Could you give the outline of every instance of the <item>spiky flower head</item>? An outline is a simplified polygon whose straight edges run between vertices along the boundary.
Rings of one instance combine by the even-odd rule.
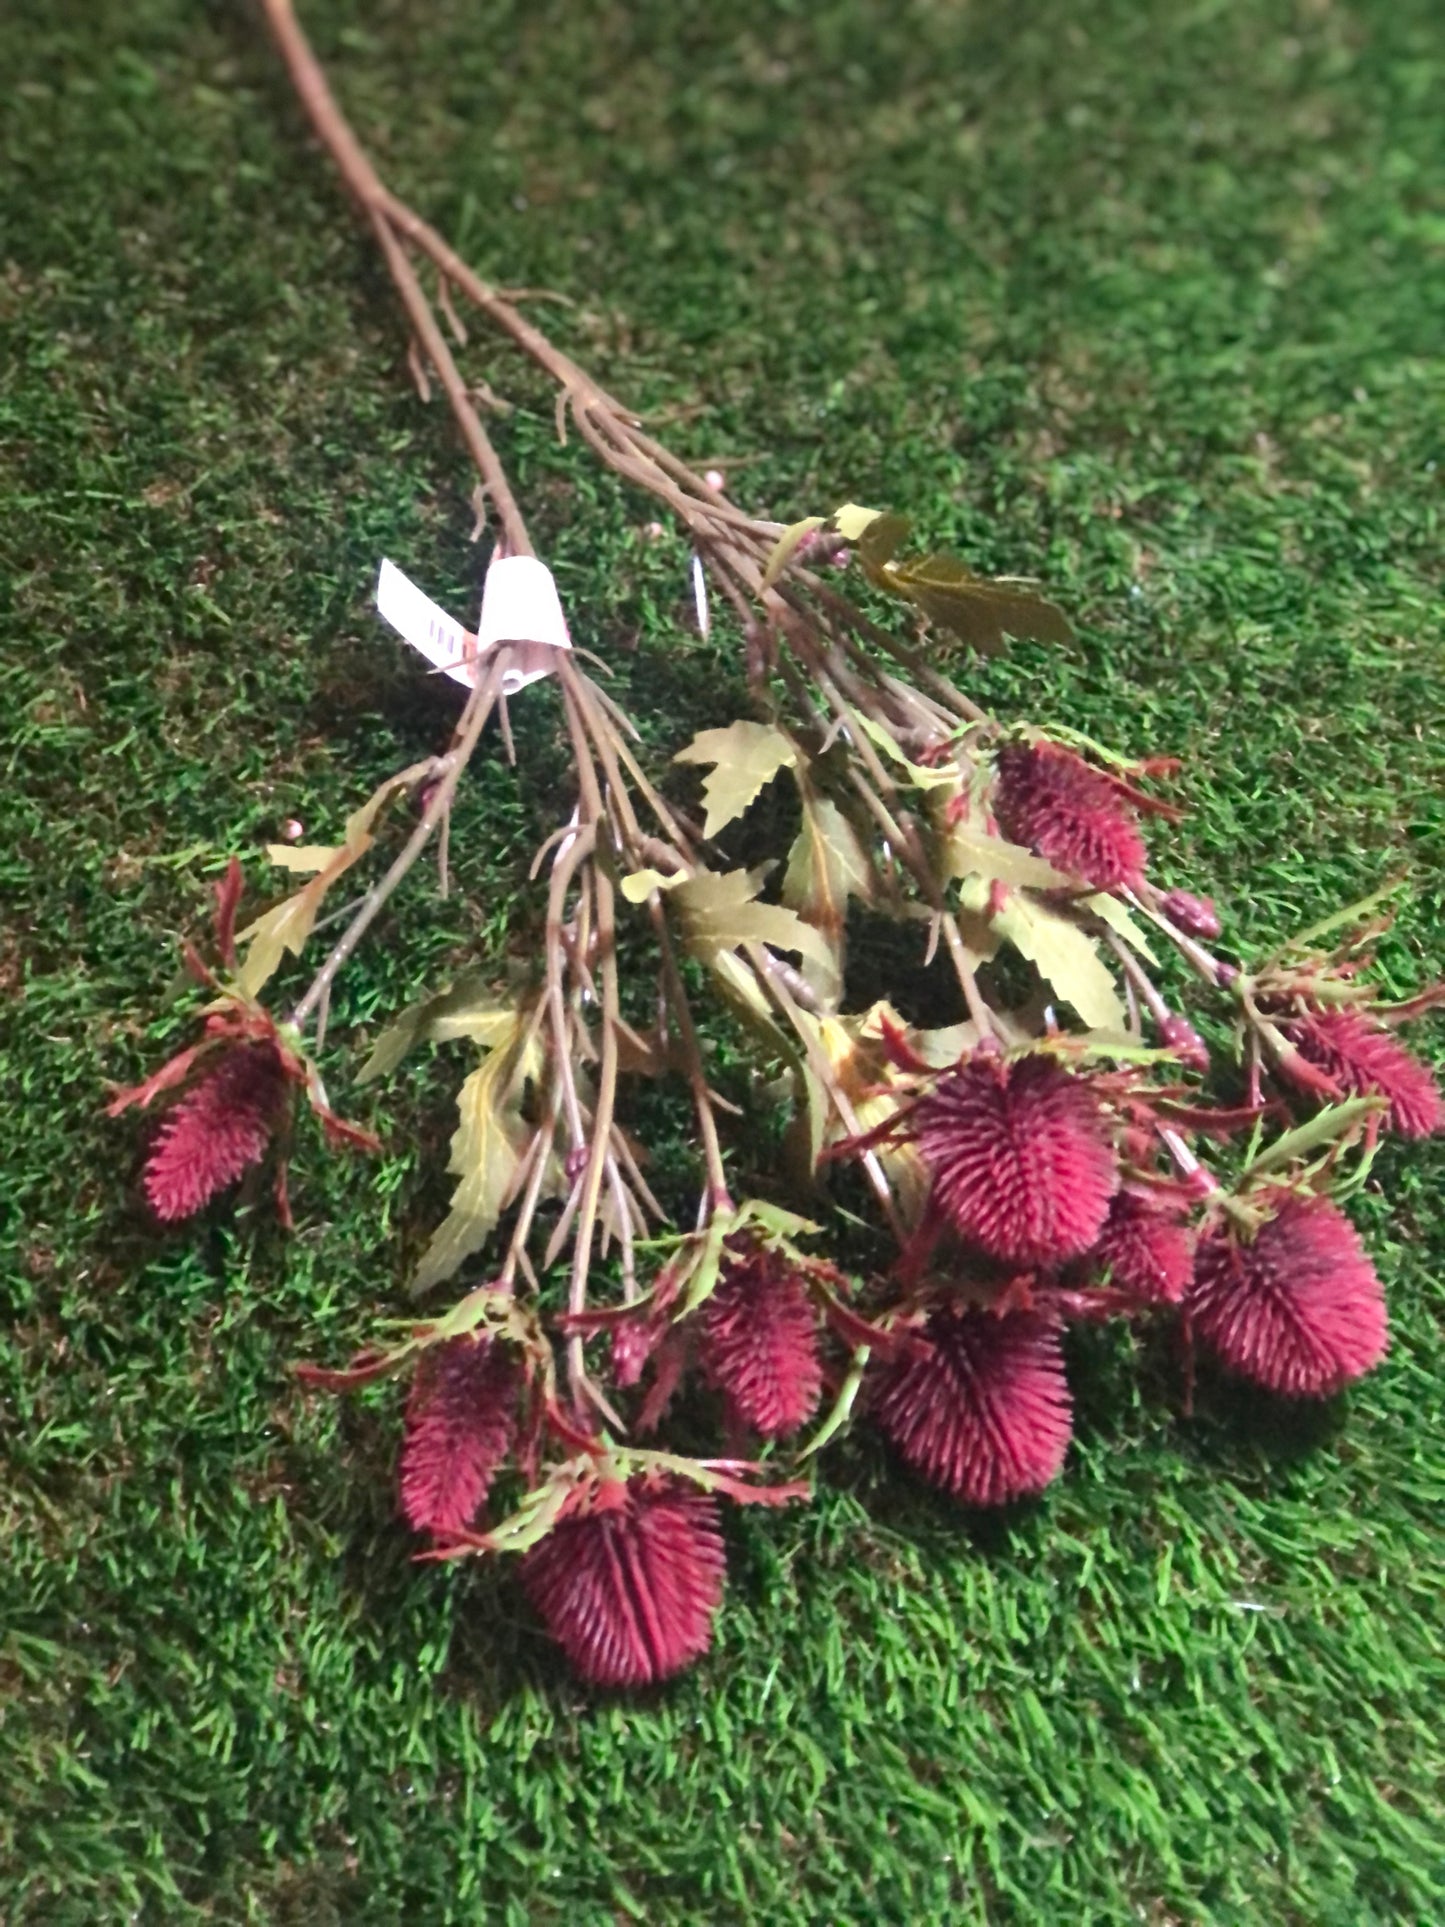
[[[1092,1269],[1109,1273],[1112,1284],[1142,1299],[1165,1304],[1179,1303],[1189,1284],[1193,1270],[1194,1240],[1189,1230],[1151,1202],[1131,1192],[1120,1192],[1112,1201],[1102,1234],[1089,1257]]]
[[[1001,1261],[1023,1265],[1060,1263],[1087,1251],[1098,1236],[1118,1180],[1115,1161],[1098,1100],[1087,1082],[1042,1053],[1010,1060],[980,1052],[938,1079],[912,1112],[908,1128],[933,1176],[933,1198],[960,1236]]]
[[[413,1528],[443,1534],[469,1528],[515,1437],[522,1373],[510,1350],[487,1334],[466,1335],[431,1347],[422,1356],[409,1398],[401,1466],[401,1499],[407,1519]]]
[[[1036,1313],[1019,1311],[1002,1314],[976,1307],[946,1306],[934,1312],[904,1350],[881,1366],[870,1405],[877,1423],[915,1471],[969,1505],[990,1506],[1041,1490],[1061,1471],[1071,1434],[1071,1406],[1056,1326]]]
[[[1101,891],[1137,886],[1142,882],[1147,853],[1134,811],[1108,778],[1072,751],[1055,743],[1007,743],[998,751],[994,811],[1001,828],[1010,839],[1033,850],[1059,870]]]
[[[144,1168],[144,1188],[152,1208],[161,1220],[176,1221],[193,1215],[264,1156],[284,1107],[289,1076],[279,1050],[269,1041],[233,1044],[170,1110],[158,1133]]]
[[[796,1431],[814,1412],[822,1389],[816,1317],[804,1280],[782,1254],[758,1246],[729,1261],[701,1312],[702,1360],[709,1379],[723,1392],[734,1416],[766,1437],[782,1437]]]
[[[1424,1138],[1445,1125],[1445,1103],[1431,1073],[1398,1040],[1392,1031],[1358,1008],[1338,1007],[1311,1011],[1284,1026],[1286,1036],[1303,1058],[1346,1093],[1358,1095],[1378,1094],[1390,1100],[1385,1123],[1406,1138]],[[1279,1066],[1287,1077],[1291,1073],[1287,1058]]]
[[[641,1686],[678,1673],[708,1649],[726,1572],[716,1502],[709,1493],[676,1478],[639,1477],[606,1487],[589,1508],[563,1520],[521,1559],[521,1576],[528,1596],[579,1675],[591,1684],[607,1687]]]
[[[1183,1302],[1195,1330],[1228,1367],[1272,1391],[1296,1396],[1325,1397],[1371,1369],[1384,1356],[1388,1342],[1387,1315],[1380,1281],[1351,1223],[1333,1202],[1283,1189],[1254,1201],[1271,1214],[1252,1236],[1227,1221],[1199,1240],[1192,1281]]]

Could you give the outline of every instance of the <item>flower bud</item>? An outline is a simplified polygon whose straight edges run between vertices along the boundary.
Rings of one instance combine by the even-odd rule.
[[[1166,893],[1160,901],[1160,909],[1183,934],[1201,940],[1215,940],[1222,934],[1222,924],[1212,898],[1202,897],[1180,889],[1175,889]]]
[[[1208,1070],[1210,1062],[1208,1047],[1193,1025],[1184,1017],[1176,1014],[1161,1020],[1159,1027],[1161,1041],[1187,1067],[1202,1071]]]

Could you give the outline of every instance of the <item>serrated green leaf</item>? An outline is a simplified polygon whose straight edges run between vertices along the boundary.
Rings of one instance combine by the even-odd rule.
[[[1066,888],[1072,880],[1044,860],[1019,846],[966,824],[958,824],[946,829],[941,840],[947,875],[957,879],[975,876],[1015,886],[1043,889]]]
[[[706,811],[703,836],[711,838],[745,811],[779,771],[797,763],[798,749],[777,727],[740,719],[726,728],[701,731],[688,746],[674,757],[674,762],[716,765],[704,784],[703,798]]]
[[[1012,891],[991,919],[994,930],[1034,963],[1059,1000],[1070,1003],[1088,1028],[1117,1032],[1125,1027],[1125,1012],[1112,975],[1102,959],[1097,943],[1071,920],[1025,892]]]
[[[1105,922],[1127,943],[1148,961],[1158,966],[1160,960],[1150,944],[1147,934],[1125,905],[1105,891],[1080,899],[1081,905]]]
[[[669,875],[653,869],[644,869],[625,876],[620,882],[620,890],[626,901],[635,905],[644,904],[654,891],[666,891],[676,888],[686,880],[686,871],[679,871]]]
[[[881,567],[879,585],[911,602],[933,622],[988,655],[1002,650],[1006,635],[1043,641],[1070,642],[1075,634],[1063,611],[1021,581],[982,578],[958,559],[942,554],[930,554],[911,562],[888,562]]]
[[[735,870],[721,873],[706,871],[693,874],[673,894],[689,949],[703,962],[710,962],[720,952],[733,950],[743,943],[758,942],[798,954],[804,961],[825,967],[832,959],[824,936],[787,907],[754,901],[762,883],[762,873]]]
[[[408,1008],[382,1033],[356,1079],[361,1085],[394,1071],[413,1047],[421,1042],[443,1042],[467,1038],[489,1047],[505,1040],[517,1015],[514,1006],[499,1005],[480,972],[468,972],[447,990]]]
[[[454,1193],[449,1214],[437,1230],[421,1260],[412,1286],[419,1293],[450,1277],[485,1242],[516,1193],[523,1170],[529,1130],[519,1107],[532,1053],[526,1047],[530,1031],[524,1012],[512,1011],[506,1032],[498,1038],[484,1062],[466,1078],[458,1097],[459,1125],[452,1139],[448,1170],[461,1180]]]
[[[895,523],[904,519],[880,511],[849,502],[837,508],[829,519],[829,526],[849,543],[858,543],[870,528],[875,528],[880,522]],[[903,522],[904,533],[908,523]]]
[[[1389,1099],[1376,1094],[1351,1098],[1326,1107],[1306,1122],[1283,1135],[1254,1158],[1243,1175],[1249,1181],[1279,1169],[1344,1136],[1363,1123],[1369,1115],[1389,1109]]]
[[[314,846],[267,844],[266,849],[267,858],[273,865],[300,873],[311,873],[324,869],[339,853],[339,846]]]
[[[827,964],[804,958],[803,973],[825,1007],[835,1007],[842,994],[845,956],[844,937],[849,897],[871,900],[875,879],[868,853],[853,823],[832,800],[819,794],[801,774],[798,784],[802,803],[802,824],[790,853],[782,887],[782,900],[825,938],[830,953]]]
[[[779,539],[769,557],[763,575],[761,585],[763,589],[769,588],[778,580],[799,546],[808,534],[827,525],[825,517],[811,516],[788,526]]]
[[[255,998],[288,953],[299,956],[311,934],[323,900],[332,883],[364,856],[374,840],[370,829],[385,802],[408,781],[402,776],[386,780],[346,822],[344,844],[324,853],[327,859],[309,883],[237,934],[237,944],[248,946],[237,980],[243,995]],[[319,848],[301,851],[288,850],[288,856],[310,859],[324,854]]]

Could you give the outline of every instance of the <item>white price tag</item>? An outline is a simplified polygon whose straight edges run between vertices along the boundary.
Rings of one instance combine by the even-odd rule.
[[[490,564],[484,584],[479,634],[473,635],[425,595],[390,560],[382,560],[376,591],[376,606],[382,617],[432,664],[466,687],[475,685],[479,657],[502,642],[510,645],[513,662],[503,677],[503,693],[509,696],[555,669],[555,651],[572,647],[555,584],[547,567],[533,557],[499,557]]]

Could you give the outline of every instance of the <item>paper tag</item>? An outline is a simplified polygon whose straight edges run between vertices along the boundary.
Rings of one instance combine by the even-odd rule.
[[[494,558],[485,577],[479,635],[473,635],[432,602],[390,560],[382,560],[376,591],[377,611],[406,641],[451,678],[469,687],[476,683],[476,663],[484,652],[503,642],[510,644],[514,664],[503,675],[502,692],[508,696],[553,671],[555,650],[571,647],[555,583],[548,568],[531,556]]]

